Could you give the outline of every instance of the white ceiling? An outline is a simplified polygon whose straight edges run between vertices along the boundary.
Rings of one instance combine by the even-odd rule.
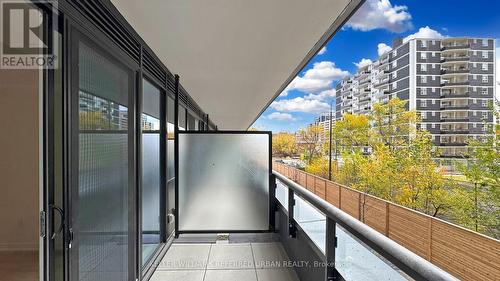
[[[147,0],[143,1],[131,0],[111,0],[115,6],[150,47],[172,72],[180,75],[181,84],[217,125],[219,129],[234,130],[246,130],[258,116],[290,81],[303,66],[321,47],[351,13],[362,0],[205,0]]]

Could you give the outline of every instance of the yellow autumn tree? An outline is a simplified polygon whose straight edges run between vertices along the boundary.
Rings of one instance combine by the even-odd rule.
[[[273,156],[284,157],[295,156],[297,153],[297,148],[296,139],[294,134],[286,133],[277,133],[279,134],[274,134],[272,137],[272,146]]]

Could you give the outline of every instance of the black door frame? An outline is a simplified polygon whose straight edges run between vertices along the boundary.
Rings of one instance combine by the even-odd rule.
[[[70,175],[70,181],[67,190],[68,194],[67,221],[68,249],[69,269],[68,276],[71,280],[78,280],[78,256],[79,238],[77,234],[79,225],[77,219],[78,215],[79,157],[79,65],[79,43],[83,42],[90,47],[129,73],[128,114],[128,198],[128,228],[129,240],[128,275],[130,280],[135,280],[138,276],[138,238],[138,218],[140,213],[137,212],[137,181],[136,166],[137,152],[135,148],[137,143],[137,122],[136,97],[137,85],[136,78],[138,74],[137,66],[115,47],[91,38],[95,38],[95,34],[88,34],[86,30],[74,24],[69,24],[66,35],[69,37],[67,42],[68,60],[66,65],[69,72],[69,90],[67,94],[69,105],[68,125],[70,126],[68,138],[70,160],[68,168]],[[106,50],[113,50],[113,54]]]

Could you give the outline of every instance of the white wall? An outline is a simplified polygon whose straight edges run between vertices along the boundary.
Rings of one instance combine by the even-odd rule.
[[[39,129],[38,70],[0,70],[0,250],[10,249],[15,250],[38,250],[39,177]]]

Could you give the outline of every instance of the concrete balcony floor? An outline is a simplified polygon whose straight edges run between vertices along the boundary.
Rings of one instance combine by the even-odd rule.
[[[210,243],[205,242],[199,243],[187,242],[180,239],[174,242],[161,261],[151,279],[151,281],[236,281],[297,281],[299,280],[293,268],[288,267],[286,263],[289,260],[285,251],[280,242],[272,241],[259,241],[255,242],[239,240],[235,241]]]

